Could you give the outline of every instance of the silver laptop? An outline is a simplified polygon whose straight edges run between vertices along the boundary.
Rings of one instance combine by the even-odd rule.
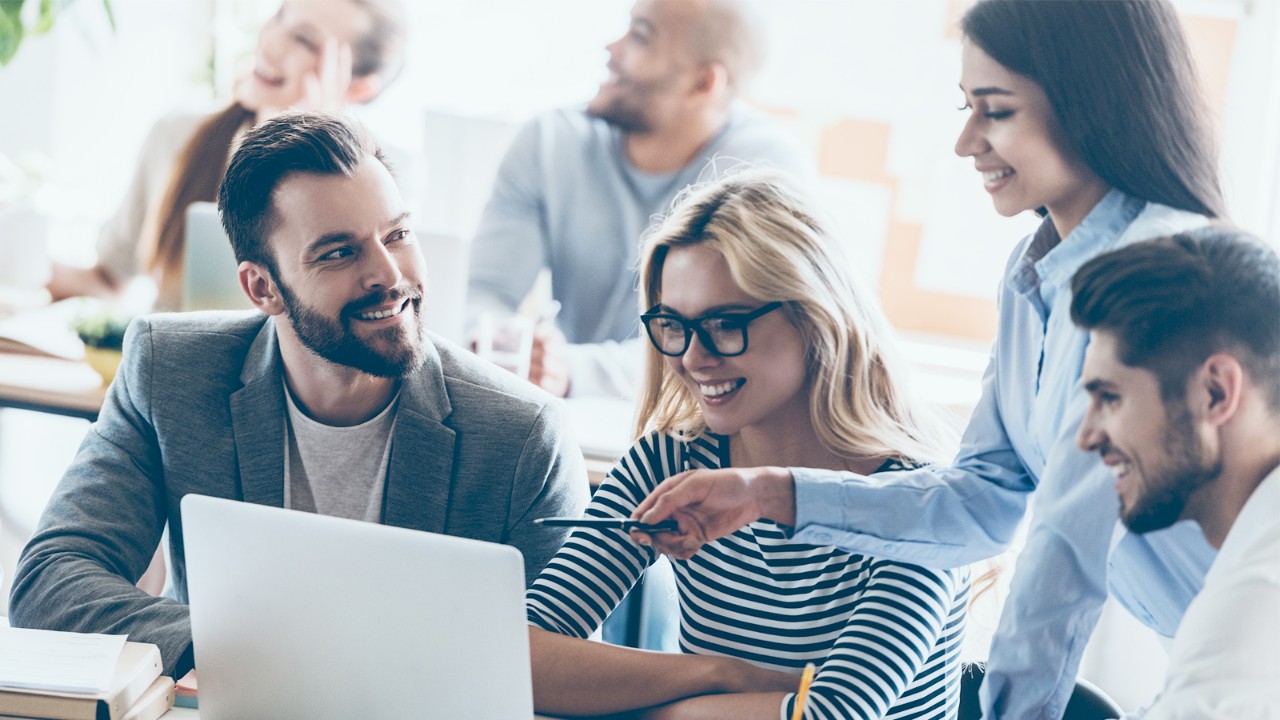
[[[509,546],[189,494],[181,502],[201,720],[261,718],[310,720],[425,717],[507,720],[533,718],[522,555]]]
[[[207,310],[252,309],[252,305],[240,286],[238,276],[238,266],[229,240],[221,224],[216,204],[211,202],[195,202],[188,206],[185,216],[183,283],[180,309],[185,310]]]

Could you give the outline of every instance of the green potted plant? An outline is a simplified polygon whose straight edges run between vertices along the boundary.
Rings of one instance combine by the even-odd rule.
[[[40,35],[51,30],[59,14],[71,4],[74,0],[39,0],[38,7],[34,15],[33,21],[28,26],[22,17],[25,0],[0,0],[0,66],[5,66],[14,58],[23,39],[29,35]],[[113,31],[115,27],[114,17],[109,0],[102,0],[102,4]]]
[[[73,322],[73,328],[85,345],[85,361],[103,378],[104,384],[109,384],[114,377],[121,361],[124,336],[130,318],[106,306],[80,316]]]

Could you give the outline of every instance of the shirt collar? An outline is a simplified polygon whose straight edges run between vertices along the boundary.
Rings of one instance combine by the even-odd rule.
[[[1065,239],[1059,240],[1056,229],[1051,220],[1046,218],[1025,250],[1012,276],[1013,287],[1023,294],[1043,283],[1067,287],[1075,272],[1089,259],[1113,247],[1125,230],[1141,212],[1146,205],[1145,201],[1128,195],[1118,189],[1112,189],[1099,201],[1083,220]]]
[[[1238,514],[1226,536],[1218,556],[1232,558],[1254,546],[1257,542],[1274,528],[1273,519],[1276,507],[1280,504],[1280,465],[1266,475],[1250,496]],[[1223,563],[1225,565],[1233,564],[1234,559]]]

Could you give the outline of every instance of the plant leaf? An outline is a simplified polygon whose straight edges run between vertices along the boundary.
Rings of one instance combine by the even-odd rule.
[[[34,35],[44,34],[51,30],[60,7],[55,5],[54,0],[40,0],[39,10],[37,20],[35,24],[31,29],[31,33]]]
[[[40,0],[36,21],[32,27],[24,28],[21,16],[24,0],[0,0],[0,67],[6,66],[15,56],[25,36],[43,34],[51,30],[61,12],[73,0]],[[103,8],[112,31],[117,32],[116,21],[110,0],[102,0]]]
[[[24,31],[20,17],[23,0],[0,0],[0,66],[7,65],[15,55],[23,38]]]

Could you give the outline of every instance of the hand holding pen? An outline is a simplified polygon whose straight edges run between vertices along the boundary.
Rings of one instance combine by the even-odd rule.
[[[566,517],[547,517],[535,519],[534,523],[539,525],[565,527],[604,529],[612,529],[627,533],[635,531],[651,534],[663,532],[673,532],[679,530],[676,521],[671,520],[655,524],[646,524],[629,518],[588,518]]]
[[[795,697],[794,708],[791,716],[791,720],[802,720],[807,702],[808,693],[816,672],[816,668],[814,663],[808,662],[804,669],[799,687]]]

